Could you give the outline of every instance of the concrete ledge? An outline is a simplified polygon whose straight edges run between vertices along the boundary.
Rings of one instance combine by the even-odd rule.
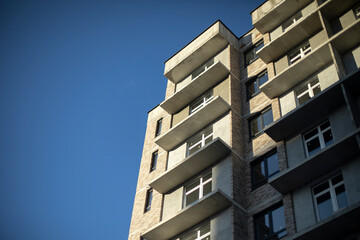
[[[316,10],[314,12],[299,21],[296,25],[292,27],[288,30],[284,32],[278,37],[273,40],[268,44],[258,51],[257,54],[266,64],[277,59],[283,55],[295,46],[307,39],[314,33],[321,29],[321,24],[319,16]]]
[[[333,240],[342,239],[346,236],[352,233],[359,231],[360,227],[360,223],[359,219],[360,213],[360,203],[357,203],[339,211],[335,213],[330,217],[319,222],[297,233],[290,239],[299,240],[318,239],[322,239]]]
[[[206,71],[201,74],[182,89],[160,104],[160,106],[170,114],[174,114],[175,113],[187,105],[206,90],[223,80],[227,76],[229,75],[229,69],[225,66],[219,61],[218,61]]]
[[[231,199],[218,189],[207,195],[203,198],[184,208],[177,214],[171,218],[163,222],[159,223],[141,235],[146,239],[149,240],[165,240],[175,236],[185,230],[204,220],[209,217],[222,210],[230,206],[232,203]]]
[[[326,89],[303,105],[294,109],[283,117],[276,121],[271,124],[264,129],[264,132],[270,136],[274,140],[278,142],[282,140],[287,139],[297,134],[312,123],[320,119],[324,116],[328,115],[331,110],[342,104],[345,104],[344,94],[342,93],[341,84],[344,84],[350,88],[355,90],[359,89],[359,81],[356,80],[360,77],[360,69]]]
[[[193,176],[200,171],[222,159],[226,156],[231,152],[231,148],[224,142],[219,138],[217,138],[199,150],[186,158],[175,166],[165,172],[165,173],[154,180],[149,184],[152,188],[161,193],[164,194],[185,181],[189,178]]]
[[[331,42],[336,49],[341,53],[348,52],[346,51],[350,50],[356,46],[360,43],[360,19],[358,19],[350,25],[349,26],[333,36],[331,39]]]
[[[339,15],[343,13],[347,10],[352,7],[357,3],[358,3],[358,0],[330,0],[332,1],[327,0],[326,2],[322,4],[321,12],[329,19],[332,19],[339,16]]]
[[[269,183],[271,185],[281,193],[284,194],[294,190],[312,181],[335,168],[340,165],[360,154],[359,144],[357,140],[357,136],[360,132],[360,128],[351,133],[340,140],[334,143],[328,147],[322,150],[313,156],[309,158],[305,159],[305,161],[292,168],[282,171],[275,177],[270,180]]]
[[[217,96],[196,112],[190,115],[164,134],[159,136],[155,139],[155,143],[165,150],[168,151],[172,149],[181,143],[212,122],[225,113],[230,110],[230,105],[224,100],[219,96]]]

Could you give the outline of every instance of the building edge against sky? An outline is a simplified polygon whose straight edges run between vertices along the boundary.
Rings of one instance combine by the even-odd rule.
[[[165,62],[164,74],[168,80],[165,100],[149,112],[129,235],[130,240],[203,239],[227,240],[234,239],[338,239],[351,240],[360,239],[360,161],[360,6],[358,0],[268,0],[251,12],[254,28],[239,38],[219,20],[213,24],[187,45]]]

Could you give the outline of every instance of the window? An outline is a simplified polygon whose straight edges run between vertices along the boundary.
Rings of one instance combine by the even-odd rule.
[[[266,70],[265,72],[264,72],[260,74],[253,80],[248,83],[247,84],[247,91],[248,99],[252,98],[260,92],[260,86],[266,82],[268,81],[268,75]]]
[[[301,90],[296,91],[296,93],[298,105],[301,105],[308,101],[308,100],[321,92],[320,84],[318,79],[316,78],[307,83],[307,84],[300,89]]]
[[[208,143],[212,141],[213,132],[212,130],[212,126],[211,126],[202,131],[189,140],[187,144],[187,156],[195,152],[199,149],[203,147]]]
[[[202,225],[202,226],[192,229],[189,231],[183,234],[179,239],[182,240],[210,240],[210,224],[209,222],[207,223]]]
[[[252,183],[253,187],[267,182],[268,178],[275,175],[279,172],[278,155],[276,151],[273,151],[260,158],[260,160],[258,160],[254,161],[251,165],[252,179]]]
[[[355,15],[358,20],[360,17],[360,5],[359,5],[355,7],[354,10]]]
[[[162,125],[162,121],[163,119],[162,118],[157,121],[156,130],[155,136],[159,136],[161,133]]]
[[[291,26],[297,22],[302,18],[302,14],[303,13],[299,12],[297,13],[291,17],[282,24],[283,32],[284,32]]]
[[[303,44],[299,47],[292,51],[288,54],[289,61],[289,65],[295,64],[294,63],[302,58],[310,52],[311,52],[311,48],[309,42],[305,42],[307,43]]]
[[[154,171],[156,168],[158,156],[158,151],[156,151],[152,153],[151,164],[150,172]]]
[[[207,62],[199,68],[195,70],[192,74],[192,80],[199,76],[202,73],[209,69],[214,63],[214,59],[213,58]]]
[[[258,134],[268,125],[273,122],[273,116],[271,107],[269,107],[262,111],[259,115],[255,117],[250,120],[250,133],[251,137],[255,137]]]
[[[212,184],[212,175],[211,171],[198,177],[185,186],[184,191],[185,191],[184,198],[184,206],[186,206],[196,201],[197,200],[202,198],[207,194],[211,192]]]
[[[255,216],[254,215],[255,235],[257,240],[276,239],[278,239],[285,236],[286,234],[286,227],[285,223],[284,210],[283,208],[282,203],[278,205],[276,205],[265,211]]]
[[[204,106],[212,99],[213,99],[213,91],[212,89],[206,93],[202,96],[195,100],[190,106],[190,114],[194,113],[196,111]]]
[[[330,122],[328,120],[313,129],[309,131],[303,135],[305,145],[305,149],[308,157],[326,147],[330,144],[333,143],[333,136],[332,134]]]
[[[151,207],[151,204],[153,196],[153,189],[148,189],[146,194],[145,207],[144,212],[146,212],[150,211]]]
[[[343,177],[341,173],[334,177],[320,184],[313,188],[313,194],[315,207],[316,209],[316,213],[318,221],[322,220],[330,216],[335,212],[339,210],[348,206],[348,202],[345,189]]]
[[[246,66],[250,64],[255,61],[258,57],[256,54],[257,51],[261,49],[264,45],[263,40],[260,41],[253,46],[255,47],[253,47],[245,53],[245,62]]]

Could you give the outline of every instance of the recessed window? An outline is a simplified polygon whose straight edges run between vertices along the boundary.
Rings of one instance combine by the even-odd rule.
[[[278,205],[276,205],[265,211],[259,214],[254,216],[255,232],[256,240],[275,239],[280,239],[280,238],[285,236],[286,234],[286,227],[285,223],[284,210],[282,204]]]
[[[156,170],[158,155],[158,151],[156,151],[152,153],[151,163],[150,172],[154,171],[155,170]]]
[[[157,121],[156,130],[155,136],[159,136],[161,133],[162,125],[162,121],[163,119],[162,118]]]
[[[354,9],[354,13],[357,19],[359,19],[360,17],[360,5],[356,6]]]
[[[207,62],[199,68],[195,70],[192,74],[192,80],[199,76],[202,73],[209,69],[214,63],[214,59],[213,58]]]
[[[148,189],[146,195],[145,205],[144,212],[146,212],[150,211],[151,207],[152,200],[153,196],[153,189]]]
[[[313,194],[317,217],[318,221],[322,220],[330,216],[335,212],[339,210],[348,206],[348,202],[346,194],[344,182],[342,174],[339,174],[332,178],[329,179],[313,188]]]
[[[183,234],[177,239],[182,240],[210,240],[210,223],[208,222],[204,224],[203,224],[200,226],[190,230]]]
[[[202,175],[191,181],[186,185],[184,189],[185,193],[184,202],[184,206],[186,206],[202,198],[207,194],[211,192],[212,184],[212,175],[211,171],[207,173]]]
[[[248,99],[252,98],[260,92],[260,86],[268,81],[268,75],[266,70],[265,72],[264,72],[260,74],[254,79],[248,83],[247,84],[247,91]]]
[[[278,155],[276,151],[272,151],[259,159],[255,161],[251,164],[252,182],[253,187],[256,187],[261,185],[262,184],[266,183],[269,178],[279,173]]]
[[[260,133],[265,127],[273,122],[273,116],[271,107],[269,108],[267,108],[264,110],[258,115],[250,120],[250,133],[251,137],[254,137]]]
[[[250,64],[255,61],[258,57],[256,53],[259,50],[264,46],[264,44],[263,40],[261,40],[253,46],[250,50],[246,51],[245,56],[245,62],[246,66]]]
[[[318,79],[316,78],[309,82],[304,86],[299,89],[296,93],[298,105],[302,105],[303,104],[313,97],[321,92],[320,84]]]
[[[213,91],[212,89],[194,101],[190,106],[190,114],[194,113],[195,112],[204,106],[211,100],[213,99]]]
[[[307,42],[305,43],[293,50],[288,54],[289,64],[290,65],[294,64],[296,62],[302,58],[306,57],[304,56],[311,52],[311,49],[310,44],[311,43]]]
[[[213,130],[211,125],[210,127],[209,127],[197,134],[193,137],[187,142],[187,156],[195,152],[206,145],[207,144],[211,142],[213,138]]]
[[[305,149],[308,157],[314,154],[324,148],[333,143],[333,137],[330,123],[328,120],[323,123],[304,134],[303,137],[305,145]]]
[[[303,13],[299,12],[297,13],[291,17],[282,24],[283,32],[284,32],[290,27],[300,20],[302,18],[302,14]]]

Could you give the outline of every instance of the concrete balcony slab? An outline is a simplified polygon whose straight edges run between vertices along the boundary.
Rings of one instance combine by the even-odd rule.
[[[231,148],[223,141],[219,138],[213,139],[213,141],[186,158],[170,169],[168,169],[165,173],[154,180],[149,184],[152,188],[159,192],[163,194],[178,186],[182,183],[202,170],[208,167],[227,156],[231,152]]]
[[[160,104],[160,106],[170,114],[174,114],[186,106],[193,100],[211,87],[223,80],[227,76],[229,75],[229,69],[225,65],[218,61],[208,69],[208,70],[201,74],[196,78],[189,84]]]
[[[165,134],[161,135],[155,139],[155,143],[165,150],[168,151],[172,149],[181,143],[212,122],[230,110],[230,105],[224,100],[219,96],[217,96],[196,112],[190,115],[168,131]]]
[[[171,238],[211,216],[220,211],[228,207],[232,204],[232,200],[225,194],[219,190],[215,190],[193,204],[190,205],[181,210],[181,211],[171,218],[156,225],[141,235],[146,239],[149,240],[166,240]]]

